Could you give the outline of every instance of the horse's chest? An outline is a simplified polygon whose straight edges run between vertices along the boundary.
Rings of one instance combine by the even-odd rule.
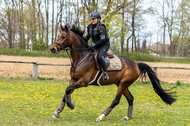
[[[75,70],[71,70],[71,78],[73,78],[77,80],[81,78],[83,75],[83,71],[82,73],[81,69],[77,69],[77,67]]]

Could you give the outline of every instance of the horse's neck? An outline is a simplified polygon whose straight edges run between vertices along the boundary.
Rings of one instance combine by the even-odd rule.
[[[74,42],[75,41],[72,45],[71,57],[73,61],[73,64],[75,64],[79,62],[81,61],[79,60],[81,60],[87,55],[90,53],[89,50],[88,51],[85,47],[84,50],[81,45],[80,40],[78,38],[74,38]]]

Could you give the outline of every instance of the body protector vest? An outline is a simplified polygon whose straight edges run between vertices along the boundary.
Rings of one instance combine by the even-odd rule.
[[[88,29],[89,31],[89,33],[93,42],[96,44],[96,42],[97,42],[101,39],[106,40],[104,41],[109,41],[108,36],[107,38],[107,33],[105,25],[103,23],[99,23],[96,25],[90,24]]]

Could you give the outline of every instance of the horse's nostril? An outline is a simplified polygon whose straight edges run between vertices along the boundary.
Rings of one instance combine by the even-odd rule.
[[[53,48],[49,49],[53,52],[51,53],[55,53],[57,51]]]

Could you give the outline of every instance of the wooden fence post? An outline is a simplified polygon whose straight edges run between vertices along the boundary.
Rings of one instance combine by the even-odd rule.
[[[33,65],[33,79],[36,80],[37,80],[38,76],[38,62],[34,62]]]

